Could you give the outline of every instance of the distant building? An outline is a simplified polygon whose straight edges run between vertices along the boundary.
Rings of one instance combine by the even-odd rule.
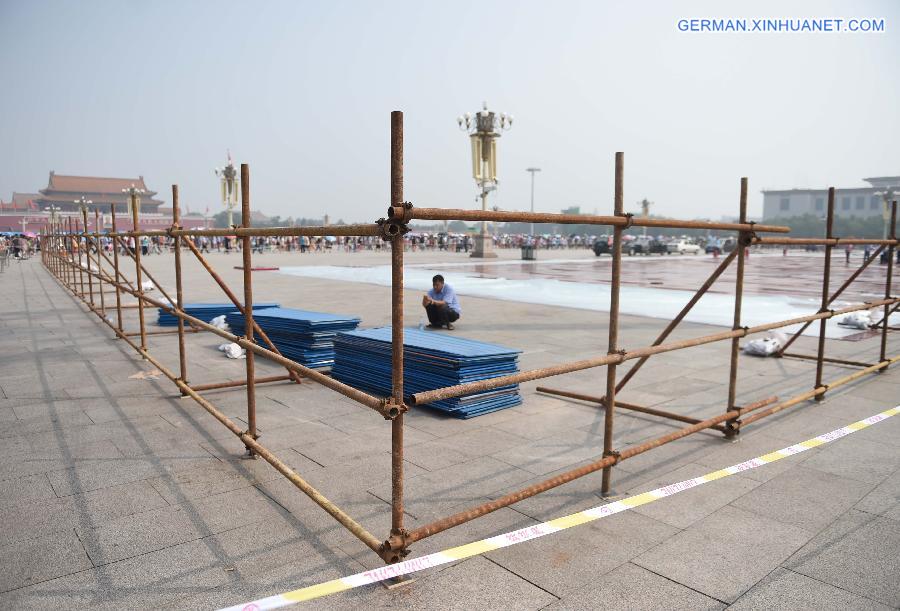
[[[102,213],[110,213],[110,204],[115,204],[117,214],[127,214],[129,195],[122,191],[132,186],[145,192],[140,195],[140,214],[156,214],[160,205],[165,202],[154,199],[157,192],[149,190],[142,175],[137,178],[113,178],[59,175],[52,171],[49,175],[48,186],[40,191],[40,196],[36,203],[40,209],[53,205],[58,206],[64,212],[80,212],[80,206],[74,202],[82,197],[93,202],[89,206],[89,214],[93,216],[93,210],[97,209]]]
[[[0,204],[0,231],[39,231],[48,223],[49,207],[57,208],[62,219],[71,218],[81,221],[80,205],[74,202],[83,198],[92,202],[88,205],[89,229],[94,230],[94,210],[100,211],[100,230],[111,229],[111,205],[115,206],[118,230],[132,230],[132,221],[128,211],[129,194],[122,191],[132,186],[145,192],[140,194],[140,227],[145,230],[164,229],[172,225],[171,207],[166,215],[159,208],[164,202],[154,198],[158,193],[148,188],[143,177],[127,178],[95,177],[62,175],[50,171],[47,187],[36,193],[13,193],[12,202]],[[205,226],[204,218],[182,218],[181,226],[188,228]]]
[[[581,214],[580,210],[580,206],[571,206],[571,207],[561,210],[561,214],[570,215],[579,215]]]
[[[826,214],[828,193],[828,189],[792,189],[788,190],[763,190],[763,219],[767,220],[807,215],[807,214],[822,217]],[[875,193],[891,188],[900,196],[900,176],[892,177],[875,177],[862,179],[872,185],[868,187],[854,188],[835,188],[835,217],[881,217],[883,209],[883,198]]]

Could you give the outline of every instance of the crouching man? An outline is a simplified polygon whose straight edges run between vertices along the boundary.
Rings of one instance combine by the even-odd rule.
[[[446,284],[442,275],[435,275],[432,280],[433,287],[423,298],[423,306],[426,310],[430,328],[440,328],[445,326],[450,330],[454,329],[453,323],[460,318],[461,311],[460,304],[454,291],[450,285]]]

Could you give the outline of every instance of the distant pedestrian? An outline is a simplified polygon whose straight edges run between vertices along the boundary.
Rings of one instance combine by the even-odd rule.
[[[847,244],[845,247],[845,262],[849,264],[850,260],[850,256],[853,249],[853,244]]]

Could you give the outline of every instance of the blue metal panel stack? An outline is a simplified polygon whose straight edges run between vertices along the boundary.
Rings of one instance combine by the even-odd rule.
[[[283,355],[307,367],[318,368],[331,366],[334,362],[334,339],[338,332],[355,330],[360,322],[360,318],[317,312],[277,307],[257,311],[254,307],[254,319],[264,331]],[[245,331],[245,318],[240,312],[231,311],[226,314],[226,321],[236,335],[243,335]],[[257,342],[262,342],[258,335]]]
[[[209,322],[216,317],[232,312],[235,308],[234,303],[193,303],[184,305],[184,311],[188,314],[204,321]],[[177,326],[177,317],[158,307],[158,324],[161,326]],[[279,303],[265,302],[252,305],[254,311],[263,309],[279,307]]]
[[[449,386],[511,374],[518,371],[518,355],[521,351],[438,332],[409,328],[404,330],[404,391],[406,395]],[[391,394],[391,326],[338,334],[334,341],[335,362],[331,373],[333,378],[362,390],[386,396]],[[484,392],[435,402],[429,406],[465,419],[521,404],[518,385],[510,385]]]

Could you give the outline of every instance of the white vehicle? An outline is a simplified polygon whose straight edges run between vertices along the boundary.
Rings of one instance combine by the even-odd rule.
[[[667,246],[670,253],[688,254],[692,254],[696,255],[700,253],[700,246],[690,240],[684,239],[679,239],[668,244]]]

